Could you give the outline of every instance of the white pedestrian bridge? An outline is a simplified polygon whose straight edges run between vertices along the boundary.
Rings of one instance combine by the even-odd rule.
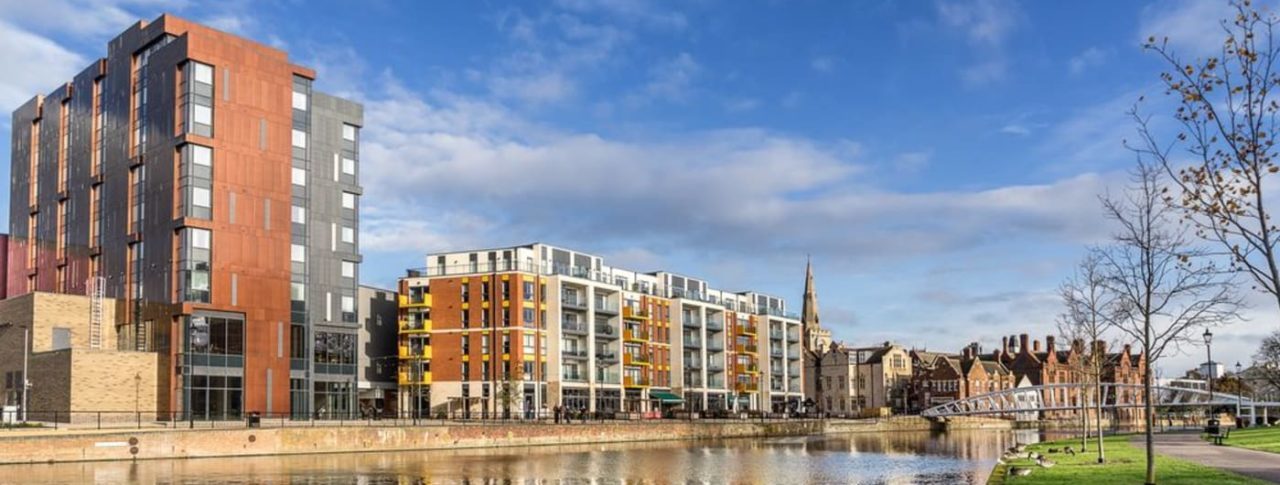
[[[958,416],[1000,416],[1023,420],[1036,420],[1044,412],[1081,410],[1082,405],[1095,410],[1095,392],[1092,385],[1072,383],[1021,387],[988,393],[943,403],[922,411],[921,416],[935,418]],[[1245,396],[1183,387],[1153,386],[1154,406],[1159,410],[1216,407],[1235,408],[1237,416],[1254,423],[1267,420],[1268,409],[1280,411],[1280,402],[1255,400]],[[1140,408],[1144,407],[1142,386],[1138,384],[1102,383],[1101,388],[1101,408],[1110,410]]]

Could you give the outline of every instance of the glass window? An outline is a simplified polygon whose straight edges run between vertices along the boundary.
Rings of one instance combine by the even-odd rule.
[[[194,63],[194,77],[195,81],[207,84],[213,84],[213,70],[212,66],[196,62],[198,63]]]
[[[307,144],[307,134],[303,131],[294,129],[296,130],[292,130],[292,146],[300,148],[306,148]]]
[[[307,96],[305,93],[294,91],[292,94],[292,108],[305,111],[307,108]]]
[[[210,125],[212,124],[212,110],[210,107],[201,105],[193,105],[193,119],[195,123]]]
[[[291,247],[291,262],[305,263],[305,246],[296,244],[292,244]]]
[[[299,224],[305,224],[306,220],[306,210],[304,207],[296,206],[292,206],[291,217],[292,222]]]
[[[355,312],[355,301],[354,297],[348,296],[343,296],[341,300],[341,310],[345,313]]]
[[[357,129],[355,126],[347,124],[343,124],[343,130],[342,135],[344,140],[355,142],[356,140],[356,135]]]
[[[199,145],[189,145],[191,150],[192,158],[192,162],[197,165],[206,166],[212,166],[212,150],[211,148]]]
[[[211,244],[211,232],[206,229],[191,228],[191,243],[193,248],[200,249],[209,249]]]
[[[343,277],[348,278],[355,278],[355,263],[350,261],[341,261],[341,273]]]
[[[192,192],[192,202],[195,206],[207,208],[211,206],[211,194],[209,189],[201,187],[193,187]]]
[[[301,283],[296,283],[291,283],[291,300],[298,301],[305,301],[305,285]]]
[[[356,194],[348,192],[342,192],[342,207],[346,209],[356,209]]]
[[[292,169],[291,176],[292,184],[300,186],[306,186],[306,170],[301,168],[294,167]]]
[[[349,175],[355,175],[356,171],[356,161],[350,158],[344,157],[342,159],[342,173]]]
[[[354,229],[349,227],[344,226],[342,229],[341,238],[342,242],[347,243],[354,243],[355,236],[354,235]]]

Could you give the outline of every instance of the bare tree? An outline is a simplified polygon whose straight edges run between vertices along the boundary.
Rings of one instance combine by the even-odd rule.
[[[1254,357],[1256,363],[1250,368],[1250,373],[1256,375],[1255,379],[1271,389],[1280,389],[1280,331],[1275,331],[1264,339]]]
[[[1165,173],[1162,168],[1149,164],[1140,156],[1129,187],[1121,197],[1103,197],[1104,213],[1119,226],[1112,244],[1098,251],[1105,289],[1115,295],[1118,314],[1109,326],[1139,342],[1146,365],[1142,375],[1146,450],[1146,484],[1156,484],[1154,443],[1153,372],[1161,357],[1193,339],[1197,329],[1225,324],[1237,318],[1240,303],[1228,274],[1218,269],[1202,249],[1190,245],[1183,229],[1174,221],[1177,209],[1164,202],[1167,189],[1162,182]]]
[[[1280,135],[1280,100],[1272,93],[1280,90],[1280,47],[1273,33],[1278,20],[1274,15],[1258,13],[1249,0],[1232,1],[1236,18],[1220,21],[1224,34],[1220,55],[1187,61],[1176,54],[1166,38],[1149,37],[1143,47],[1169,64],[1170,70],[1160,75],[1168,94],[1180,99],[1174,117],[1180,125],[1174,143],[1161,143],[1144,120],[1139,120],[1140,152],[1162,166],[1181,190],[1180,196],[1167,198],[1181,209],[1185,220],[1202,237],[1231,257],[1231,270],[1249,273],[1255,290],[1271,295],[1280,306],[1280,266],[1276,260],[1280,233],[1266,204],[1265,183],[1280,170],[1276,163],[1276,137]],[[1190,153],[1190,163],[1181,156],[1170,156],[1178,146]]]
[[[1082,451],[1086,449],[1089,431],[1088,404],[1092,402],[1095,415],[1097,455],[1097,463],[1106,463],[1102,427],[1102,393],[1101,384],[1105,358],[1104,337],[1116,314],[1116,295],[1108,291],[1102,265],[1102,257],[1097,249],[1091,249],[1078,266],[1074,275],[1064,282],[1059,289],[1066,309],[1058,321],[1059,333],[1069,342],[1084,342],[1078,357],[1077,368],[1082,384],[1081,412],[1083,424]],[[1082,394],[1089,393],[1087,397]]]

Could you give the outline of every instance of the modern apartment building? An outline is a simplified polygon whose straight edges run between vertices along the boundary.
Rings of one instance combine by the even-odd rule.
[[[51,92],[32,99],[13,112],[7,292],[11,297],[40,291],[118,300],[116,318],[89,317],[93,334],[118,335],[117,341],[97,344],[158,354],[157,399],[146,408],[196,419],[234,418],[246,412],[311,414],[355,410],[356,284],[359,259],[357,232],[360,105],[312,90],[316,72],[291,62],[286,52],[165,14],[150,22],[140,21],[109,42],[106,55]],[[118,325],[109,333],[96,327],[110,321]]]
[[[802,398],[801,329],[797,316],[786,311],[784,299],[753,292],[730,292],[711,288],[705,281],[667,272],[640,272],[609,266],[598,256],[539,243],[522,246],[430,254],[425,268],[411,270],[401,282],[400,356],[401,408],[473,413],[526,412],[559,406],[596,412],[651,412],[674,407],[692,410],[777,410],[798,405]]]
[[[397,412],[397,350],[399,302],[398,295],[395,291],[360,284],[358,291],[358,319],[360,323],[357,354],[359,364],[357,385],[360,410],[363,416],[378,415],[395,416]]]

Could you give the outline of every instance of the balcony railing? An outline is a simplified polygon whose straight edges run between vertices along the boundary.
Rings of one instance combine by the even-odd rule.
[[[757,335],[758,327],[755,325],[747,325],[738,324],[736,327],[736,331],[738,334],[753,335]]]
[[[721,352],[725,349],[722,343],[714,341],[707,341],[706,346],[706,350],[713,352]]]
[[[597,338],[603,338],[611,340],[616,339],[617,331],[615,327],[608,325],[601,325],[597,324],[595,328],[595,334]]]
[[[756,353],[758,350],[758,345],[751,343],[739,343],[741,342],[735,344],[735,349],[737,352],[748,353]]]
[[[702,341],[695,336],[687,335],[683,339],[685,347],[694,348],[700,348]]]
[[[561,298],[562,306],[566,308],[582,310],[586,310],[587,306],[587,301],[581,298],[567,297]]]
[[[624,332],[624,340],[631,341],[649,341],[649,331],[642,329],[626,329]]]
[[[712,389],[723,389],[725,388],[723,379],[717,376],[712,376],[707,379],[707,388]]]
[[[409,346],[399,346],[399,350],[398,355],[400,359],[426,359],[428,360],[432,358],[432,347],[428,346],[423,346],[419,348],[415,349]]]
[[[596,382],[603,384],[618,384],[620,381],[618,373],[614,372],[610,372],[602,370],[598,370],[596,373]]]
[[[572,382],[586,382],[586,376],[580,373],[569,373],[567,372],[562,374],[562,380]]]
[[[724,369],[724,364],[717,362],[712,361],[707,364],[707,370],[714,372],[723,372],[725,368]]]
[[[650,365],[649,357],[643,355],[627,353],[624,353],[623,361],[624,365]]]
[[[684,374],[684,385],[688,387],[693,387],[698,388],[702,387],[702,380],[700,375],[696,374]]]
[[[760,368],[755,364],[742,364],[738,363],[740,364],[735,364],[735,369],[736,373],[740,374],[751,373],[758,373]]]
[[[573,358],[584,359],[588,357],[588,353],[586,349],[564,349],[561,354],[566,357]]]
[[[724,327],[723,321],[719,319],[708,319],[706,323],[706,328],[707,330],[716,332],[723,331]]]
[[[798,332],[788,332],[786,337],[788,342],[793,343],[799,342],[799,336]]]
[[[562,324],[563,333],[585,335],[588,333],[587,323],[583,322],[564,321]]]
[[[624,376],[623,381],[624,387],[646,387],[650,386],[650,379],[646,376],[637,377],[629,376]]]
[[[611,350],[597,349],[596,354],[596,360],[600,362],[609,363],[614,363],[618,362],[617,353]]]
[[[774,348],[770,350],[770,355],[774,357],[782,357],[783,353],[781,349],[777,348]]]
[[[800,360],[800,356],[798,352],[792,352],[794,353],[789,353],[787,356],[787,360],[791,361],[795,361]]]
[[[697,318],[683,318],[683,326],[689,328],[700,328],[702,325],[702,320]]]
[[[623,318],[640,319],[648,319],[650,315],[646,309],[638,308],[630,306],[624,306],[623,309]]]
[[[618,314],[618,309],[616,305],[612,304],[606,300],[600,299],[595,299],[595,307],[594,309],[596,313],[610,314],[614,315]]]

